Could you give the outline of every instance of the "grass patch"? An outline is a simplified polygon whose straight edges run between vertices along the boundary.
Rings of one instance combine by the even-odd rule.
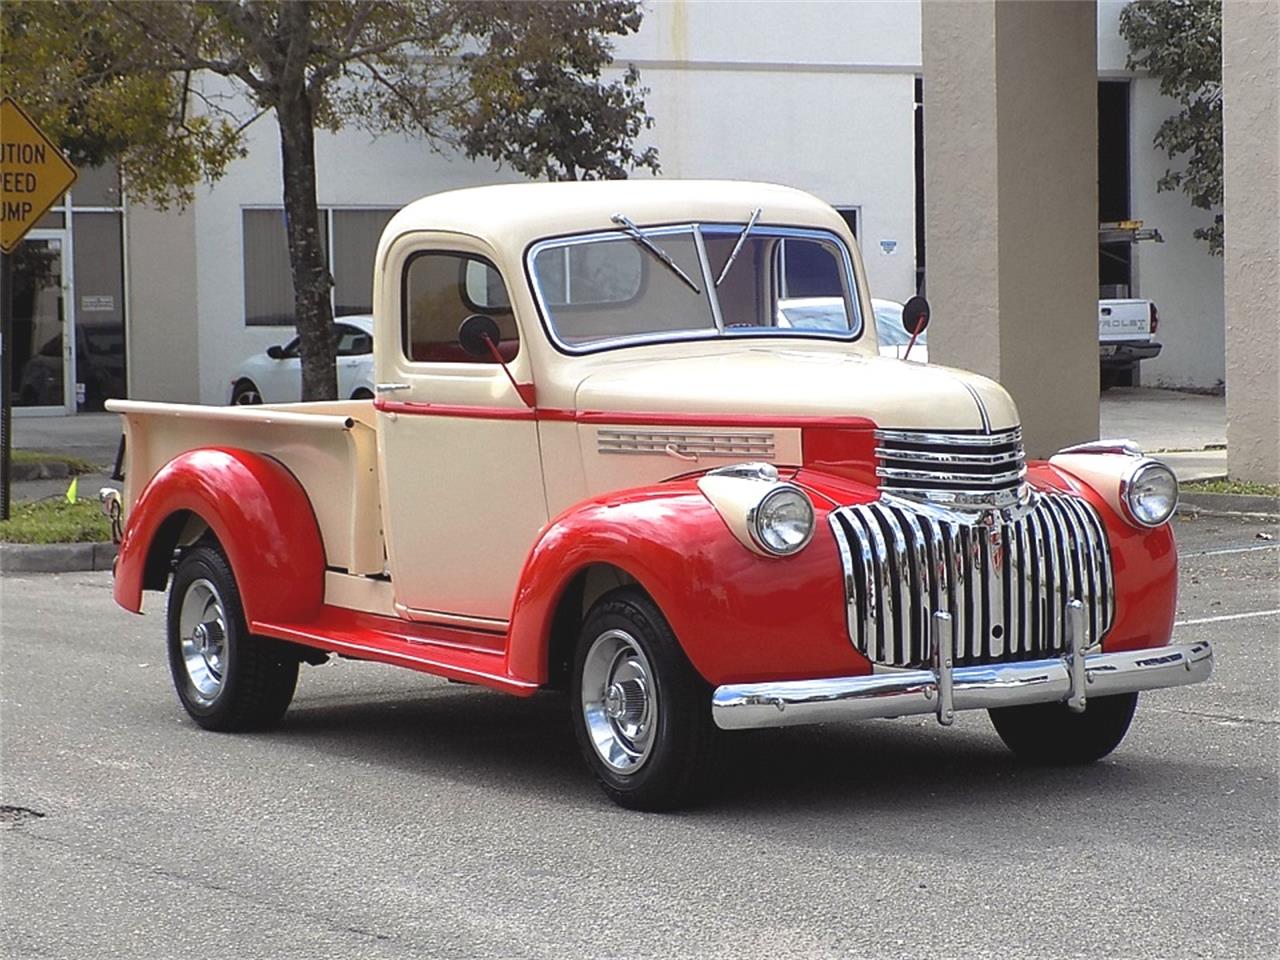
[[[71,475],[77,475],[98,472],[99,466],[82,458],[61,454],[29,450],[21,450],[15,449],[11,451],[12,462],[16,464],[34,464],[55,462],[66,464]]]
[[[1197,492],[1228,494],[1270,496],[1275,497],[1280,496],[1280,484],[1271,484],[1251,482],[1235,481],[1224,479],[1192,481],[1182,485],[1182,489]]]
[[[60,497],[37,501],[11,504],[11,518],[7,521],[0,521],[0,542],[41,544],[83,542],[105,542],[111,539],[110,523],[95,500],[80,500],[73,504]]]

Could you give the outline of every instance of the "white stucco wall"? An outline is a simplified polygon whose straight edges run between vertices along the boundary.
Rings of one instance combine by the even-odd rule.
[[[873,295],[902,300],[915,293],[913,91],[920,64],[920,5],[912,2],[833,3],[777,0],[741,4],[677,0],[649,3],[641,32],[618,43],[617,62],[638,64],[655,124],[640,141],[659,147],[665,177],[725,177],[779,181],[804,188],[833,204],[860,208],[862,248]],[[1149,143],[1166,110],[1148,79],[1133,82],[1133,211],[1165,235],[1165,245],[1143,244],[1137,251],[1136,292],[1160,303],[1165,355],[1144,367],[1144,381],[1210,387],[1223,376],[1221,261],[1208,257],[1189,233],[1206,218],[1179,194],[1156,194],[1154,184],[1166,161]],[[230,372],[242,358],[288,336],[288,328],[244,327],[241,210],[248,206],[280,206],[279,136],[271,116],[250,127],[247,157],[233,163],[220,182],[202,190],[195,206],[197,281],[188,295],[199,324],[198,370],[190,354],[168,358],[173,368],[189,367],[204,402],[223,402]],[[509,171],[437,153],[419,142],[349,131],[317,134],[318,198],[322,206],[392,207],[437,190],[516,179]],[[1124,76],[1125,45],[1115,28],[1122,1],[1101,0],[1098,13],[1098,68],[1102,76]],[[139,273],[133,287],[167,280]],[[880,240],[897,240],[894,255],[881,253]],[[148,364],[166,352],[147,350]]]

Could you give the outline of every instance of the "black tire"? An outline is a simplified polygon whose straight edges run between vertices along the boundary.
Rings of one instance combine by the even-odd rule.
[[[199,545],[186,552],[177,566],[170,591],[167,615],[167,648],[172,677],[180,702],[197,725],[213,731],[238,731],[266,729],[278,723],[289,706],[295,689],[299,663],[284,643],[251,635],[248,631],[236,582],[226,559],[215,546]]]
[[[1122,741],[1128,730],[1136,708],[1138,696],[1137,692],[1088,699],[1085,711],[1081,713],[1072,712],[1065,703],[1049,703],[991,709],[989,714],[996,731],[1004,742],[1020,759],[1039,764],[1068,765],[1092,763],[1111,753]]]
[[[583,625],[572,664],[570,702],[576,739],[586,761],[608,797],[625,808],[648,811],[670,810],[695,804],[707,798],[717,780],[719,733],[711,717],[711,689],[695,671],[658,607],[640,590],[626,586],[606,594],[593,605]],[[622,680],[624,669],[642,660],[653,694],[643,696],[646,754],[625,770],[605,760],[590,731],[612,731],[618,745],[637,743],[618,733],[620,728],[607,716],[609,679],[622,686],[635,683],[636,676]],[[605,682],[597,681],[599,671],[588,668],[588,657],[596,664],[605,648],[597,648],[598,643],[622,644],[624,659],[616,672],[607,672]],[[627,642],[642,656],[628,661]],[[615,709],[621,702],[631,709],[630,697],[613,699]],[[623,746],[621,756],[624,762],[630,757]],[[626,711],[616,720],[626,723]]]
[[[259,405],[264,403],[257,385],[253,381],[243,378],[234,385],[231,402],[234,405]]]
[[[369,400],[374,399],[373,395],[368,389],[360,388],[353,392],[350,399],[353,400]]]

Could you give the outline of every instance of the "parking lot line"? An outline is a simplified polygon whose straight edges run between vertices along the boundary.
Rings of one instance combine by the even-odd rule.
[[[1237,620],[1280,615],[1280,609],[1266,610],[1232,614],[1228,614],[1211,617],[1175,621],[1175,627]]]
[[[1269,544],[1246,547],[1228,548],[1201,551],[1185,554],[1185,557],[1211,556],[1218,555],[1243,553],[1259,551],[1280,549],[1280,543]]]

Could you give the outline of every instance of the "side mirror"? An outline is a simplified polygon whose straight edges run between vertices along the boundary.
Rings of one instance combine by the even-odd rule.
[[[279,360],[284,358],[284,348],[279,344],[268,347],[266,353],[268,357],[275,360]]]
[[[913,336],[925,330],[929,324],[930,314],[930,307],[927,300],[921,296],[913,296],[904,304],[902,316],[903,327],[908,334]]]
[[[492,317],[482,314],[473,314],[464,319],[459,328],[458,340],[462,348],[468,355],[479,358],[492,359],[501,336],[498,325]]]

